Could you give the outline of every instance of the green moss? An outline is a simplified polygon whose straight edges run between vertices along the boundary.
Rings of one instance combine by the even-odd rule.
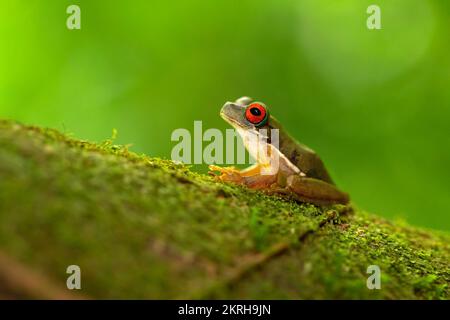
[[[127,146],[114,145],[115,132],[111,139],[98,143],[76,140],[54,130],[23,126],[9,121],[0,121],[0,250],[44,275],[59,287],[65,288],[66,267],[73,263],[81,266],[83,293],[91,297],[112,298],[178,298],[201,297],[284,298],[448,298],[449,266],[449,235],[412,228],[404,224],[396,224],[359,211],[348,213],[346,207],[321,208],[250,190],[243,187],[219,183],[208,176],[191,172],[187,166],[130,152]],[[382,290],[368,290],[366,286],[366,268],[373,263],[379,265],[382,273]]]
[[[250,233],[252,237],[255,247],[257,250],[261,250],[267,246],[266,241],[269,227],[266,223],[265,225],[259,215],[259,209],[257,208],[252,208],[251,213],[249,226],[250,230]]]

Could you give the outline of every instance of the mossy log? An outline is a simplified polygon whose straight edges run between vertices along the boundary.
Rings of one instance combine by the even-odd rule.
[[[450,238],[448,234],[412,227],[403,222],[393,222],[352,207],[337,206],[324,208],[295,202],[286,198],[268,195],[239,186],[219,183],[209,176],[191,172],[188,167],[164,160],[136,154],[110,140],[98,143],[76,140],[55,130],[26,126],[10,121],[0,121],[0,298],[169,298],[340,299],[448,299],[450,274]],[[81,290],[68,290],[66,286],[68,265],[78,265],[81,269]],[[381,288],[372,290],[367,288],[367,267],[375,264],[381,269]]]

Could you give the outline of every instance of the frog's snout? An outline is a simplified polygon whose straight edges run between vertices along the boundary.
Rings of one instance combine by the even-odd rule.
[[[235,113],[239,106],[232,102],[226,102],[221,109],[220,114],[222,115],[229,116]]]
[[[228,108],[235,103],[231,102],[229,102],[229,101],[225,103],[222,108],[221,111],[223,111]]]

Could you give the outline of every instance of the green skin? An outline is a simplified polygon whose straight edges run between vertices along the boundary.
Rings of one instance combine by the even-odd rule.
[[[257,127],[246,119],[245,112],[247,106],[254,101],[247,97],[243,97],[233,102],[227,102],[223,107],[220,113],[223,118],[234,127],[242,137],[246,148],[257,161],[255,165],[240,171],[232,167],[223,168],[213,165],[209,166],[211,170],[220,172],[217,178],[223,181],[233,182],[246,185],[251,188],[264,190],[271,193],[289,194],[299,201],[312,203],[318,205],[347,204],[349,200],[349,195],[341,191],[335,186],[322,161],[313,150],[298,142],[286,133],[277,120],[269,115],[268,121],[262,126]],[[278,148],[268,141],[267,146],[269,150],[268,154],[276,154],[278,158],[278,169],[272,174],[261,174],[263,165],[267,168],[267,163],[261,163],[256,155],[258,154],[258,147],[248,142],[244,137],[249,134],[260,137],[262,129],[266,129],[267,135],[271,137],[270,130],[279,129],[279,144]]]

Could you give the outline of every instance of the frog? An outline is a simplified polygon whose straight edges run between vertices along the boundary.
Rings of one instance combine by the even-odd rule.
[[[299,142],[286,132],[279,122],[269,111],[266,105],[249,97],[245,96],[231,102],[226,102],[220,112],[220,116],[234,128],[241,137],[247,151],[256,160],[254,164],[241,170],[231,167],[223,167],[213,164],[209,165],[209,173],[220,181],[244,185],[252,189],[262,190],[270,194],[286,195],[301,203],[309,203],[319,206],[326,206],[338,204],[347,205],[350,200],[348,193],[341,191],[335,184],[321,159],[313,149]],[[277,129],[277,144],[272,138],[273,129]],[[262,140],[249,139],[249,136],[255,137]],[[264,145],[255,141],[267,141]],[[260,150],[263,146],[266,150]],[[266,157],[260,157],[263,153]]]

